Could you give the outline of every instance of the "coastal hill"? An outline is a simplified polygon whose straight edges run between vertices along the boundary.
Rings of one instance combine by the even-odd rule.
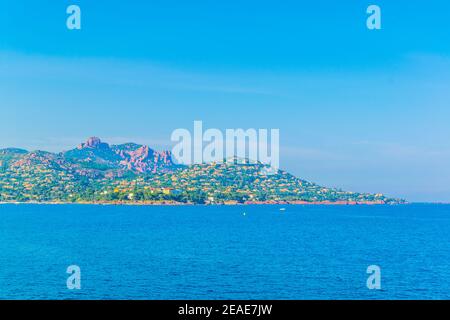
[[[240,203],[253,204],[265,203],[328,204],[393,204],[404,203],[403,200],[388,198],[381,194],[371,194],[351,192],[321,186],[298,178],[280,169],[276,174],[266,175],[268,167],[260,163],[248,163],[244,161],[232,161],[184,166],[175,164],[170,151],[158,152],[146,146],[133,143],[110,145],[93,136],[72,150],[56,153],[9,148],[0,150],[0,202],[102,203],[193,204],[236,204]]]

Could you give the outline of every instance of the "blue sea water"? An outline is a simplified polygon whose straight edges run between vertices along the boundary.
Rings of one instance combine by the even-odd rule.
[[[450,205],[416,205],[395,206],[282,206],[287,210],[281,211],[281,206],[109,206],[71,205],[0,205],[0,299],[450,299]],[[67,275],[66,270],[69,265],[78,265],[81,269],[81,290],[68,290],[66,286]],[[378,265],[381,269],[381,290],[369,290],[366,285],[368,275],[366,271],[369,265]]]

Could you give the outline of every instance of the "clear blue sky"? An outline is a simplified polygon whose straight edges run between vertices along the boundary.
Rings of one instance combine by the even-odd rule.
[[[203,120],[205,126],[217,128],[279,128],[281,137],[281,166],[296,175],[326,185],[356,191],[380,192],[414,201],[450,201],[450,1],[360,1],[252,1],[168,1],[0,0],[0,148],[12,146],[53,151],[68,149],[93,134],[113,143],[129,141],[148,144],[157,149],[170,148],[170,133],[177,128],[191,128],[194,120]],[[366,27],[366,7],[375,3],[382,8],[382,31],[369,31]],[[80,5],[82,12],[82,31],[71,31],[66,28],[66,7],[71,4]]]

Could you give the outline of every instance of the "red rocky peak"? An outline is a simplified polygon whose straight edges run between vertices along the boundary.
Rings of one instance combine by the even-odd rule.
[[[89,148],[94,149],[106,147],[110,147],[109,146],[107,143],[103,143],[98,137],[90,137],[86,142],[79,145],[78,148],[79,149]]]

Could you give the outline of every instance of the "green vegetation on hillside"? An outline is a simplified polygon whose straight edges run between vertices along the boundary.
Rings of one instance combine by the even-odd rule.
[[[267,167],[261,164],[218,163],[186,166],[178,166],[173,164],[169,153],[158,153],[146,147],[134,144],[110,146],[97,140],[90,140],[76,149],[64,153],[56,154],[40,151],[33,152],[17,149],[8,149],[0,150],[0,202],[63,202],[86,203],[148,203],[171,202],[196,204],[249,203],[280,203],[287,202],[296,203],[309,202],[350,203],[372,203],[389,204],[402,203],[402,200],[388,198],[381,194],[364,194],[323,187],[307,181],[299,179],[282,170],[272,175],[266,175]]]

